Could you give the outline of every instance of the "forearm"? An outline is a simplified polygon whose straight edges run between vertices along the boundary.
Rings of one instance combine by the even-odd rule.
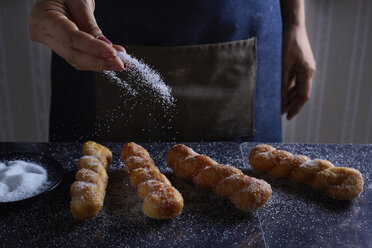
[[[281,5],[283,24],[282,57],[282,113],[287,113],[287,118],[290,119],[298,113],[306,102],[310,97],[313,78],[315,70],[315,62],[307,34],[305,22],[305,17],[304,0],[281,0]]]
[[[305,26],[305,17],[304,0],[280,0],[282,17],[283,21],[283,26]]]

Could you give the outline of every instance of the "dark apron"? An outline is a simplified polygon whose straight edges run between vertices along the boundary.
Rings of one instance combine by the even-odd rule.
[[[162,74],[165,82],[172,88],[172,94],[176,100],[174,108],[164,109],[162,105],[154,106],[154,95],[147,95],[143,92],[134,97],[128,94],[123,96],[118,86],[113,84],[105,77],[101,73],[97,73],[95,77],[96,99],[98,127],[96,131],[98,140],[111,141],[135,140],[142,141],[176,140],[180,141],[221,140],[229,140],[245,136],[253,136],[254,130],[254,94],[256,74],[256,39],[203,45],[165,47],[131,46],[126,47],[127,52],[138,58],[141,58]],[[120,109],[120,114],[112,110]],[[130,97],[136,98],[129,102]],[[123,102],[124,96],[128,100]]]
[[[52,58],[52,95],[50,137],[51,141],[68,141],[92,139],[99,141],[169,141],[232,140],[238,138],[242,141],[281,142],[280,104],[281,62],[281,21],[279,1],[261,0],[248,1],[244,0],[228,1],[223,0],[185,1],[178,0],[152,1],[145,0],[133,1],[97,0],[95,14],[99,25],[109,39],[118,44],[135,44],[140,47],[127,46],[127,51],[144,60],[161,72],[176,98],[176,113],[171,124],[168,117],[161,119],[162,109],[155,106],[146,107],[146,103],[138,105],[127,103],[128,108],[135,108],[134,113],[129,113],[120,99],[118,88],[114,84],[107,82],[101,74],[76,71],[55,54]],[[257,36],[257,44],[252,38]],[[167,125],[172,128],[163,128]]]

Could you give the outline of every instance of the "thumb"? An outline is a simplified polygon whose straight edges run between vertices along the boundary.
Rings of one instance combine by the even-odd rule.
[[[79,29],[80,30],[90,34],[95,38],[99,38],[104,41],[110,44],[111,45],[112,43],[104,37],[102,32],[100,28],[98,26],[95,18],[93,13],[94,11],[95,5],[94,0],[73,0],[67,2],[67,6],[75,23]]]

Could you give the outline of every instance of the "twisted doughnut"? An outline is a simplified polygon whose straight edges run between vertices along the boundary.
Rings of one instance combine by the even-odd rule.
[[[267,171],[272,175],[276,177],[287,177],[294,182],[306,182],[313,188],[324,191],[330,197],[340,200],[349,200],[355,198],[360,195],[363,190],[363,183],[364,185],[362,174],[357,169],[342,167],[335,167],[330,161],[319,159],[312,160],[306,156],[302,155],[293,155],[293,154],[283,150],[277,150],[272,146],[264,144],[261,144],[254,147],[251,151],[249,157],[249,161],[252,167],[258,170]]]
[[[230,198],[237,208],[243,211],[247,211],[252,212],[257,210],[265,204],[270,198],[272,191],[270,185],[264,181],[244,175],[242,171],[232,166],[226,165],[221,165],[206,155],[201,155],[197,153],[190,148],[181,144],[179,144],[172,147],[168,153],[167,162],[170,168],[174,171],[175,175],[181,178],[193,181],[195,185],[204,188],[212,188],[217,195]]]
[[[84,143],[82,150],[82,155],[85,156],[93,156],[97,158],[101,163],[106,170],[111,163],[112,161],[112,154],[110,150],[104,146],[101,145],[93,141],[88,141]]]
[[[122,159],[125,164],[125,170],[130,176],[131,184],[137,188],[138,194],[143,200],[143,212],[149,217],[155,219],[167,219],[174,218],[179,215],[183,207],[183,198],[179,191],[173,187],[165,175],[161,173],[154,163],[149,154],[143,147],[132,142],[131,143],[125,144],[122,149],[121,154]]]
[[[110,150],[103,146],[92,141],[89,141],[84,144],[82,151],[83,155],[78,162],[78,167],[79,169],[75,176],[75,182],[71,185],[70,192],[71,197],[70,208],[74,217],[83,220],[91,218],[97,215],[100,210],[102,209],[108,177],[106,169],[107,169],[112,160],[112,154]],[[101,161],[105,162],[104,166]]]

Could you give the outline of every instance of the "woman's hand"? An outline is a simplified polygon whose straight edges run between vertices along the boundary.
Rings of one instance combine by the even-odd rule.
[[[95,7],[94,0],[38,0],[32,9],[29,20],[30,32],[30,38],[34,41],[42,43],[49,47],[76,69],[97,71],[108,70],[124,70],[123,62],[118,58],[116,50],[125,51],[123,47],[117,45],[113,45],[102,33],[96,22],[93,12]]]
[[[310,97],[313,78],[315,71],[315,62],[312,51],[310,46],[305,27],[299,26],[294,26],[292,27],[284,27],[283,32],[282,69],[282,114],[287,113],[287,119],[289,120],[299,112]]]
[[[297,114],[298,114],[308,99],[310,98],[313,78],[315,71],[315,62],[306,31],[305,20],[305,15],[304,0],[281,0],[281,4],[283,23],[283,34],[282,57],[282,90],[281,94],[282,100],[282,114],[287,113],[287,119],[290,119]]]

